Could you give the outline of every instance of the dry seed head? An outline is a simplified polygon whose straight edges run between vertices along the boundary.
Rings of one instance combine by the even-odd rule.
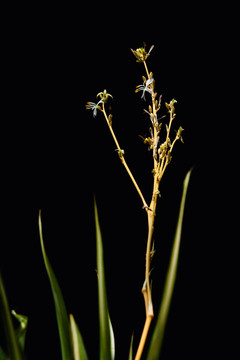
[[[112,95],[108,93],[106,89],[105,88],[103,92],[99,92],[97,95],[98,98],[99,96],[102,101],[103,102],[105,103],[108,99],[108,97],[114,98],[113,97]]]
[[[145,47],[146,49],[146,45],[144,43],[144,47],[139,48],[135,50],[131,49],[132,53],[133,53],[137,60],[136,61],[140,63],[143,62],[145,62],[148,57],[150,56],[150,52],[151,52],[154,46],[155,45],[152,45],[148,53],[147,54]]]

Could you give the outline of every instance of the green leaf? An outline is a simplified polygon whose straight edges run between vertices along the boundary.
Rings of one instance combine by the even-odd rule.
[[[13,309],[11,312],[14,317],[19,321],[20,325],[18,329],[16,331],[17,340],[19,344],[22,351],[24,351],[26,334],[28,321],[28,317],[23,315],[17,314]]]
[[[66,309],[61,290],[50,263],[46,253],[43,240],[42,229],[41,215],[41,211],[39,211],[39,230],[41,246],[43,256],[45,265],[48,275],[50,282],[53,295],[59,332],[61,347],[62,356],[62,360],[68,360],[72,359],[71,339],[70,326],[69,320]]]
[[[97,258],[98,287],[99,314],[99,324],[100,346],[100,360],[113,360],[115,355],[115,350],[114,337],[108,310],[108,306],[107,299],[105,279],[104,266],[103,252],[102,237],[99,223],[97,207],[95,199],[94,200],[95,223],[96,229],[96,236]]]
[[[0,273],[0,303],[1,319],[3,323],[5,331],[5,334],[7,343],[9,358],[12,360],[23,360],[24,358],[21,352],[20,346],[19,346],[15,332],[12,320],[12,317],[10,313],[8,302],[2,278]],[[5,355],[1,349],[1,353],[3,356],[3,359],[8,359],[8,357],[4,357]]]
[[[115,341],[113,329],[111,321],[109,314],[109,311],[108,314],[109,323],[110,331],[110,343],[111,355],[111,359],[114,360],[115,356]]]
[[[134,335],[132,333],[130,345],[129,356],[128,360],[133,360],[133,339]]]
[[[72,314],[70,314],[70,321],[72,340],[73,348],[74,360],[88,360],[88,358],[83,341],[81,334],[76,323]]]
[[[169,311],[172,296],[176,277],[178,261],[181,236],[183,219],[186,198],[187,190],[192,169],[187,173],[183,185],[183,190],[179,213],[177,225],[172,250],[168,271],[166,278],[164,290],[161,304],[156,324],[151,341],[149,350],[147,360],[159,360],[160,356],[166,323]]]

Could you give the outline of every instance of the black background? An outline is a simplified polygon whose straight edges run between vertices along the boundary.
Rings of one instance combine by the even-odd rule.
[[[158,94],[163,94],[163,102],[177,99],[175,128],[184,127],[184,144],[176,143],[173,159],[163,178],[156,222],[153,282],[153,301],[156,314],[158,309],[176,223],[184,175],[194,165],[187,199],[177,280],[164,342],[162,359],[171,359],[176,354],[190,360],[200,354],[215,353],[216,345],[213,334],[218,330],[218,302],[225,290],[220,279],[216,226],[214,216],[219,207],[217,200],[214,162],[216,147],[212,144],[215,125],[211,124],[213,93],[218,86],[215,70],[218,41],[215,27],[207,35],[203,31],[203,22],[198,16],[201,10],[205,25],[210,23],[207,11],[198,7],[190,9],[167,7],[157,14],[140,8],[136,14],[128,14],[129,28],[126,27],[126,10],[115,8],[108,9],[111,15],[103,16],[105,9],[103,5],[96,8],[87,5],[84,9],[58,8],[30,9],[27,16],[24,9],[11,9],[7,14],[3,46],[4,113],[1,125],[1,166],[2,170],[1,203],[2,210],[1,223],[0,264],[11,308],[29,316],[26,350],[28,359],[61,358],[57,326],[51,292],[41,253],[38,231],[38,212],[41,208],[46,250],[62,289],[68,312],[73,313],[82,333],[90,359],[98,358],[98,325],[95,238],[93,211],[93,193],[97,200],[104,245],[109,307],[116,339],[116,359],[126,359],[132,332],[135,336],[135,351],[144,323],[144,307],[141,291],[144,278],[144,266],[147,229],[147,219],[138,195],[118,158],[114,143],[101,113],[95,118],[84,108],[87,101],[96,102],[96,94],[106,88],[115,98],[110,101],[113,117],[113,126],[121,147],[125,150],[126,159],[146,199],[150,203],[152,184],[152,157],[138,135],[148,135],[149,119],[143,111],[149,104],[148,93],[146,104],[133,89],[142,82],[144,66],[136,62],[129,48],[136,49],[146,42],[148,48],[155,45],[148,62],[149,71],[153,71]],[[188,9],[190,16],[177,17],[180,9],[184,15]],[[166,113],[163,105],[161,113]]]

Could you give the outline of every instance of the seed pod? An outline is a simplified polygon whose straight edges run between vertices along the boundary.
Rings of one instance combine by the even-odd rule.
[[[109,114],[108,119],[110,125],[112,125],[112,119],[113,115],[111,114]]]

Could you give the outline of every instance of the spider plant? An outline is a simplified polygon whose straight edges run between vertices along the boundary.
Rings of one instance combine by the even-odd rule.
[[[152,196],[150,202],[147,202],[140,188],[127,163],[125,156],[125,151],[121,148],[113,128],[111,111],[106,108],[107,102],[114,97],[105,90],[97,94],[98,102],[87,102],[86,108],[92,110],[94,118],[98,115],[98,111],[102,113],[115,144],[120,161],[127,172],[141,200],[143,211],[145,211],[148,225],[148,232],[146,241],[145,268],[145,276],[143,283],[142,291],[145,307],[145,322],[135,355],[133,344],[136,339],[129,339],[130,345],[128,360],[140,360],[145,349],[147,360],[156,360],[160,358],[166,324],[168,316],[176,278],[182,229],[184,211],[191,170],[187,173],[183,183],[183,188],[175,234],[172,245],[172,249],[164,287],[159,309],[154,326],[148,349],[146,349],[146,342],[151,324],[155,315],[152,298],[152,290],[150,278],[151,274],[151,262],[153,255],[153,235],[156,216],[157,203],[160,198],[160,185],[164,174],[172,159],[174,146],[179,140],[183,142],[182,135],[183,129],[180,125],[174,134],[172,130],[176,115],[176,105],[177,101],[173,99],[169,102],[164,102],[169,116],[163,115],[159,117],[159,113],[162,106],[162,95],[158,97],[153,73],[147,68],[147,60],[154,47],[153,45],[147,53],[145,43],[144,47],[132,50],[137,62],[144,64],[145,74],[142,78],[143,83],[136,87],[135,93],[142,92],[141,98],[146,101],[147,97],[150,103],[145,111],[150,121],[149,136],[143,138],[143,142],[147,145],[152,154],[153,167],[152,171],[153,179]],[[68,314],[61,289],[47,254],[43,238],[43,229],[41,217],[41,211],[39,211],[38,223],[41,249],[52,292],[58,328],[61,347],[62,360],[88,360],[88,355],[79,328],[72,314]],[[115,340],[109,312],[105,278],[103,245],[98,212],[95,197],[94,200],[94,212],[96,235],[96,255],[98,290],[99,337],[99,360],[113,360],[115,356]],[[5,330],[7,349],[0,348],[0,360],[24,360],[25,340],[28,317],[10,311],[3,281],[0,274],[0,301],[1,317]],[[13,323],[13,316],[19,321],[19,328],[15,330]]]

